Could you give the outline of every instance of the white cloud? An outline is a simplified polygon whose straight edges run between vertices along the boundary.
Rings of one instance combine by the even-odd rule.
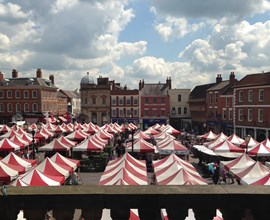
[[[78,0],[56,0],[56,1],[51,7],[51,12],[53,13],[57,13],[62,11],[66,9],[72,8],[74,5],[78,4]]]
[[[0,33],[0,52],[3,51],[5,51],[9,49],[10,44],[10,40],[8,36]]]

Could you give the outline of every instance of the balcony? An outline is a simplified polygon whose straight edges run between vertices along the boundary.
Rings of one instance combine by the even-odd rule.
[[[141,220],[157,219],[161,208],[166,208],[169,219],[184,220],[188,214],[188,209],[192,208],[195,214],[196,219],[211,220],[215,215],[216,209],[220,209],[223,214],[224,220],[252,219],[250,218],[262,220],[269,219],[268,211],[270,191],[268,186],[220,185],[198,186],[86,186],[81,185],[77,186],[45,187],[8,187],[6,193],[0,195],[0,215],[2,220],[11,219],[15,219],[20,210],[24,210],[24,217],[28,220],[38,220],[43,219],[47,210],[53,210],[53,215],[56,220],[64,220],[73,219],[75,209],[81,209],[85,219],[100,219],[103,208],[111,209],[111,215],[112,219],[122,220],[129,220],[129,208],[138,208]]]

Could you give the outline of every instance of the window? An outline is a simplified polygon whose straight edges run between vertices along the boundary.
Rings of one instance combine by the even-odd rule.
[[[116,115],[116,110],[114,108],[112,111],[112,117],[115,117]]]
[[[179,102],[183,101],[181,100],[182,98],[180,94],[178,96],[178,102]]]
[[[29,112],[29,107],[28,103],[25,103],[24,106],[24,110],[25,112]]]
[[[229,109],[229,120],[232,120],[233,116],[233,110],[231,109]]]
[[[239,91],[239,102],[243,102],[243,91]]]
[[[184,107],[184,114],[187,114],[187,107]]]
[[[138,105],[138,98],[134,98],[133,100],[133,104],[136,105]]]
[[[2,103],[0,103],[0,112],[4,112],[4,104]]]
[[[178,114],[181,115],[182,114],[181,111],[181,107],[178,107]]]
[[[216,93],[215,94],[215,102],[218,103],[218,95],[220,94]]]
[[[13,110],[12,109],[12,105],[13,104],[9,103],[7,105],[7,110],[8,112],[12,112]]]
[[[154,109],[152,111],[152,116],[156,117],[157,115],[157,111],[158,110]]]
[[[130,97],[126,97],[126,105],[131,105],[131,101]]]
[[[16,99],[19,99],[20,97],[20,92],[21,91],[17,90],[16,89],[15,94]]]
[[[161,99],[162,104],[165,104],[165,98],[163,96]]]
[[[147,98],[145,98],[145,104],[148,104],[149,103],[149,99]]]
[[[92,97],[92,104],[95,105],[96,105],[96,98],[94,97]]]
[[[248,109],[248,120],[249,122],[253,121],[253,110],[252,109]]]
[[[149,111],[148,110],[144,110],[144,116],[147,116],[145,117],[149,116]]]
[[[35,103],[33,103],[32,108],[33,113],[34,112],[38,112],[38,105]]]
[[[243,121],[243,109],[239,109],[238,112],[238,121]]]
[[[106,97],[102,97],[102,105],[106,105]]]
[[[174,115],[176,114],[176,111],[175,107],[172,107],[171,114]]]
[[[3,99],[4,97],[4,93],[1,89],[0,91],[0,99]]]
[[[262,101],[264,101],[264,91],[265,90],[261,89],[259,91],[259,99],[260,103]]]
[[[119,111],[119,117],[123,117],[123,110],[121,108]]]
[[[222,119],[224,119],[225,120],[227,115],[225,114],[227,114],[226,109],[223,109],[222,115]]]
[[[7,98],[10,99],[12,98],[12,92],[13,91],[9,90],[7,92]]]
[[[127,109],[126,112],[126,116],[128,117],[132,117],[130,109]]]
[[[253,101],[253,90],[249,90],[248,93],[248,101],[251,102]]]
[[[165,116],[166,115],[165,110],[161,110],[161,116]]]
[[[37,98],[37,90],[33,90],[32,93],[32,98]]]
[[[155,98],[153,98],[153,104],[156,104],[157,103],[157,99]]]
[[[212,93],[209,93],[209,103],[212,104],[212,100],[213,96],[212,98]]]
[[[112,105],[116,105],[116,98],[112,98]]]
[[[25,90],[24,93],[24,98],[27,99],[29,98],[29,91]]]
[[[21,111],[21,107],[20,103],[16,103],[16,112],[20,112]]]
[[[123,98],[121,96],[119,99],[119,105],[123,105]]]
[[[258,122],[263,122],[263,109],[258,109]]]
[[[230,98],[226,98],[226,107],[229,107],[230,102]]]
[[[138,112],[137,109],[134,109],[133,111],[133,115],[136,116],[138,116]]]

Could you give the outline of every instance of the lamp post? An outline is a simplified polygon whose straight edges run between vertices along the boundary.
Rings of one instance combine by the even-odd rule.
[[[245,139],[246,143],[246,154],[248,154],[248,146],[251,136],[249,135],[247,135]]]
[[[203,124],[204,132],[206,135],[206,126],[207,126],[205,122]]]
[[[34,136],[35,138],[35,131],[33,128],[31,132],[32,134],[32,150],[33,154],[32,152],[33,158],[34,160],[35,158],[35,141]]]

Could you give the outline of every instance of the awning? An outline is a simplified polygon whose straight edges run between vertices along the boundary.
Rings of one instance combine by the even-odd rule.
[[[67,119],[62,116],[60,116],[57,118],[64,122],[67,122]]]

